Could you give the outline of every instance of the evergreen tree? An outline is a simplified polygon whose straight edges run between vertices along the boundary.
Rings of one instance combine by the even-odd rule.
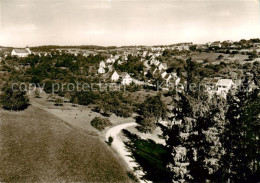
[[[223,105],[216,98],[205,100],[201,98],[195,99],[180,93],[179,96],[180,98],[176,100],[177,105],[172,112],[172,117],[170,117],[171,125],[164,129],[164,133],[169,151],[172,155],[172,159],[168,160],[170,161],[168,167],[172,174],[172,178],[173,182],[200,182],[211,181],[215,179],[216,173],[220,167],[220,162],[223,152],[222,145],[220,140],[223,130],[223,121],[224,112],[221,110]]]
[[[246,86],[248,85],[244,82],[240,90],[234,95],[228,94],[227,99],[228,109],[226,113],[226,121],[223,139],[222,140],[224,146],[225,152],[222,161],[222,178],[224,181],[239,182],[257,182],[256,179],[257,179],[256,172],[259,171],[259,143],[260,145],[259,136],[259,115],[260,111],[259,102],[259,98],[257,95],[258,91],[254,91],[253,93],[249,93]]]

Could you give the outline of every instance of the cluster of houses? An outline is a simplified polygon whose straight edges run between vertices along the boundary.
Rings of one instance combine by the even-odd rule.
[[[153,52],[143,51],[141,61],[143,62],[144,66],[143,74],[145,77],[149,73],[155,78],[161,77],[165,82],[166,85],[173,81],[176,85],[180,82],[180,78],[178,78],[176,73],[166,73],[167,68],[168,70],[167,63],[163,63],[158,60],[157,57],[161,55],[161,51],[155,52]],[[99,62],[98,74],[102,75],[107,74],[105,75],[110,75],[107,73],[113,73],[109,79],[113,82],[119,82],[119,81],[124,85],[128,85],[132,83],[133,82],[139,84],[151,84],[149,80],[148,83],[146,83],[130,77],[131,73],[122,72],[122,73],[118,71],[114,71],[113,64],[116,63],[120,65],[121,64],[128,61],[127,60],[128,54],[129,53],[125,52],[121,55],[116,55],[114,56],[112,55],[104,61]],[[149,61],[145,58],[148,54],[150,56]]]
[[[166,47],[149,47],[149,49],[136,50],[133,52],[124,51],[119,54],[114,55],[110,55],[110,57],[100,62],[97,72],[99,74],[108,76],[112,82],[120,82],[124,85],[129,85],[134,82],[135,83],[151,84],[149,79],[148,83],[142,82],[135,79],[131,77],[131,73],[115,71],[114,66],[115,62],[119,65],[123,63],[128,61],[128,54],[137,55],[141,56],[141,60],[144,65],[143,75],[146,76],[149,74],[153,77],[150,78],[157,78],[159,77],[165,81],[165,85],[173,84],[177,85],[180,83],[180,79],[175,72],[167,73],[167,63],[160,62],[157,57],[161,56],[163,51],[166,49],[177,50],[181,51],[184,50],[188,50],[193,43],[186,43],[184,44],[174,45]],[[205,84],[207,91],[211,94],[216,94],[221,95],[225,97],[229,90],[237,86],[237,84],[230,79],[214,78],[206,78],[201,82]],[[12,56],[25,57],[32,53],[29,47],[24,48],[13,49],[11,53]],[[196,45],[202,48],[211,47],[216,47],[221,48],[223,44],[219,41],[217,41],[212,43],[208,43],[204,45]],[[260,54],[260,43],[254,43],[252,48],[248,50],[258,50]],[[75,54],[80,50],[70,49],[72,50],[66,50],[70,53]],[[231,45],[234,43],[230,41],[225,41]],[[65,51],[61,49],[57,51]]]
[[[117,82],[120,81],[122,85],[130,85],[133,81],[133,80],[130,75],[126,72],[121,72],[123,73],[116,71],[115,70],[111,77],[111,81],[113,82]]]

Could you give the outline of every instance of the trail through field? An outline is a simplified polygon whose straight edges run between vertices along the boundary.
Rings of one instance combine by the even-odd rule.
[[[129,123],[121,124],[113,127],[109,129],[106,133],[105,138],[107,142],[110,136],[111,138],[112,136],[113,140],[111,147],[117,151],[117,152],[120,156],[126,163],[129,167],[130,169],[134,171],[135,168],[139,167],[139,166],[131,156],[131,152],[128,151],[121,137],[120,138],[120,133],[123,129],[127,129],[127,128],[136,126],[139,125],[135,122],[131,122]],[[140,170],[136,171],[135,172],[138,178],[142,177],[144,174],[144,172]],[[140,180],[140,182],[148,182],[146,181]]]

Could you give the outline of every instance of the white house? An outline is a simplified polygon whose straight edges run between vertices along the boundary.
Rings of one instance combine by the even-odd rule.
[[[28,47],[24,48],[16,48],[12,50],[11,55],[12,56],[22,57],[26,57],[30,54],[32,53]]]
[[[221,48],[221,44],[220,41],[216,41],[212,43],[211,42],[210,47],[214,47]]]
[[[101,61],[99,65],[99,67],[107,68],[106,67],[106,65],[104,61]]]
[[[108,58],[106,61],[106,63],[111,64],[112,64],[116,61],[115,60],[114,58]]]
[[[163,78],[167,75],[167,72],[165,70],[161,75],[162,79]]]
[[[260,48],[260,43],[254,43],[254,47],[256,47]]]
[[[125,61],[118,60],[117,63],[119,65],[123,64],[124,62]]]
[[[114,82],[118,81],[120,76],[117,72],[118,71],[114,71],[114,72],[111,77],[111,81],[115,81]]]
[[[122,72],[124,73],[120,74],[121,83],[124,85],[130,85],[132,82],[133,81],[129,74],[125,72]]]
[[[153,65],[158,66],[160,63],[160,61],[155,59],[151,59],[150,61],[150,65]]]
[[[100,74],[104,74],[105,72],[105,68],[103,67],[99,67],[98,72]]]
[[[166,82],[167,85],[172,77],[172,75],[170,74],[166,74],[165,78]]]
[[[166,70],[167,68],[167,64],[165,63],[160,63],[158,67],[158,68],[161,72],[161,70]]]
[[[217,94],[222,95],[225,97],[228,92],[234,85],[233,81],[230,79],[219,79],[216,85],[217,89]]]

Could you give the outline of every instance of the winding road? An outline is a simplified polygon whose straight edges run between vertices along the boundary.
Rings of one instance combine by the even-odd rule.
[[[131,157],[130,158],[131,153],[127,151],[127,149],[124,144],[124,143],[120,137],[119,135],[122,130],[132,126],[137,126],[137,123],[133,122],[128,123],[122,124],[113,127],[111,128],[107,131],[105,137],[107,142],[110,135],[113,139],[113,141],[111,147],[117,151],[117,152],[120,156],[127,164],[131,170],[135,170],[133,169],[138,166]]]
[[[115,126],[109,129],[106,133],[105,138],[107,142],[110,135],[113,139],[113,141],[111,147],[116,150],[120,157],[125,161],[128,166],[135,174],[139,180],[140,183],[149,183],[152,181],[149,181],[141,179],[141,178],[144,174],[144,173],[141,169],[137,170],[133,170],[138,167],[140,167],[139,166],[131,156],[131,152],[129,152],[125,145],[120,136],[120,132],[124,129],[126,129],[129,127],[135,126],[139,125],[135,122],[129,122],[131,123],[126,123]]]

